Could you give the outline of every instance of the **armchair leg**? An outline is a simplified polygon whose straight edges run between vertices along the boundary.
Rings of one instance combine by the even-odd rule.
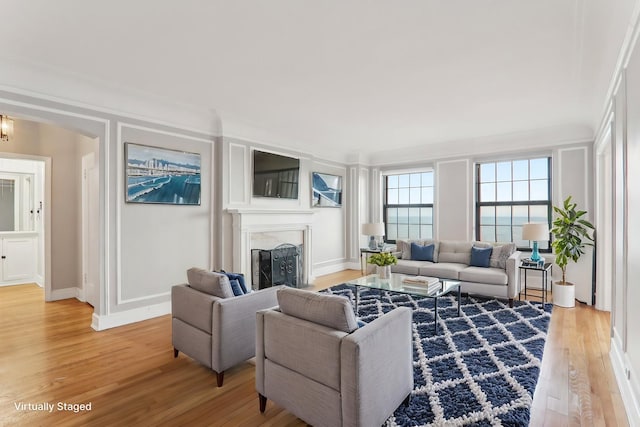
[[[177,358],[179,353],[179,350],[175,348],[174,349],[174,358]]]
[[[264,413],[266,408],[267,398],[261,394],[258,394],[259,398],[259,404],[260,412],[263,413]]]
[[[217,381],[217,385],[218,387],[222,387],[224,379],[224,371],[220,372],[216,372]]]
[[[404,400],[403,401],[403,405],[408,408],[411,402],[411,394],[410,392]]]
[[[514,304],[514,300],[515,299],[511,298],[509,300],[509,307],[512,308],[513,308]]]

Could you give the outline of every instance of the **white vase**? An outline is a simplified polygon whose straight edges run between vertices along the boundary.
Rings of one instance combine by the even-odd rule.
[[[380,279],[389,279],[391,276],[391,266],[377,266],[376,270],[378,274]]]
[[[561,282],[554,282],[553,287],[553,303],[558,306],[567,308],[571,308],[575,307],[575,285],[569,282],[565,282],[565,284],[561,284]]]

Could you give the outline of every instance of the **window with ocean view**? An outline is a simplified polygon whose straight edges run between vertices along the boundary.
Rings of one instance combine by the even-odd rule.
[[[386,231],[386,241],[393,243],[398,239],[427,239],[433,237],[433,208],[434,178],[433,171],[391,175],[385,176],[384,208],[383,212]]]
[[[496,242],[515,242],[518,248],[525,249],[531,247],[531,242],[522,239],[522,224],[529,222],[550,222],[551,214],[551,157],[536,158],[519,160],[481,163],[476,165],[476,238],[483,241]],[[538,244],[541,250],[549,250],[550,242],[542,241]]]

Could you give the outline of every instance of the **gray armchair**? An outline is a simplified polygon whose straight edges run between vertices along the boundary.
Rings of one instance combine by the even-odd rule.
[[[279,287],[269,288],[234,297],[232,292],[225,287],[230,284],[226,276],[199,269],[190,269],[188,273],[189,284],[172,286],[171,296],[172,306],[172,341],[174,349],[174,357],[178,357],[180,351],[216,372],[218,388],[223,385],[224,371],[237,364],[255,356],[256,311],[277,306],[276,293]]]
[[[346,298],[334,295],[323,295],[301,290],[285,288],[278,291],[279,308],[259,311],[257,315],[256,372],[256,386],[259,396],[260,411],[264,413],[268,398],[314,427],[329,426],[381,426],[402,402],[408,403],[413,386],[412,341],[411,310],[407,308],[397,308],[359,328],[350,303]]]

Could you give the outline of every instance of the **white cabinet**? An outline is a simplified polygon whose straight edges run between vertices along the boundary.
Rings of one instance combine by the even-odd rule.
[[[34,279],[36,274],[36,262],[37,258],[36,245],[36,236],[27,235],[23,236],[6,236],[0,236],[0,282],[13,282],[23,280],[29,281]]]

